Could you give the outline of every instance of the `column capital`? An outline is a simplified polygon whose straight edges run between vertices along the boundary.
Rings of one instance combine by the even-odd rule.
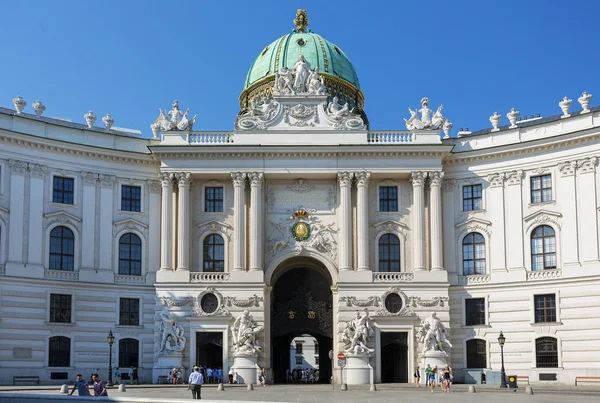
[[[84,185],[94,185],[97,183],[98,179],[98,174],[91,172],[84,171],[80,173],[81,177]]]
[[[593,156],[595,157],[590,157],[580,160],[577,161],[577,168],[580,173],[584,173],[595,172],[595,169],[598,162],[598,157]]]
[[[29,166],[30,173],[31,177],[43,179],[48,171],[48,167],[45,165],[30,163]]]
[[[504,183],[505,179],[505,177],[504,173],[495,173],[488,175],[487,180],[490,185],[490,187],[502,187]]]
[[[442,180],[444,176],[444,172],[442,171],[432,171],[434,172],[429,172],[430,184],[432,186],[441,186]]]
[[[232,171],[231,176],[234,186],[245,186],[245,180],[247,176],[248,175],[244,172],[233,172]]]
[[[9,162],[9,166],[11,169],[11,173],[14,174],[25,175],[28,166],[27,162],[22,161],[18,160],[14,160],[10,159]]]
[[[186,187],[190,186],[191,182],[191,173],[189,172],[180,172],[175,174],[175,178],[177,179],[178,185],[181,189],[181,187]]]
[[[370,180],[370,172],[368,171],[360,171],[355,173],[355,175],[357,182],[357,186],[361,187],[365,187],[368,186],[369,178]]]
[[[424,186],[425,179],[427,178],[427,172],[419,171],[413,171],[411,175],[411,179],[410,179],[413,186],[414,187],[420,186]]]
[[[520,185],[524,176],[524,171],[522,170],[515,170],[505,174],[505,177],[508,185]]]
[[[562,176],[562,177],[571,176],[575,175],[575,171],[577,167],[577,162],[575,161],[567,161],[562,163],[558,164],[558,168]]]
[[[250,181],[250,185],[253,187],[259,186],[263,184],[264,180],[264,174],[261,172],[251,172],[247,174],[247,175]]]
[[[352,172],[345,171],[341,172],[338,172],[338,181],[341,187],[350,186],[351,186],[353,177],[354,177],[354,173]]]
[[[99,174],[99,179],[103,188],[113,188],[114,184],[116,180],[116,175]]]
[[[170,172],[162,172],[160,175],[160,180],[163,187],[168,187],[173,186],[173,182],[174,174]]]

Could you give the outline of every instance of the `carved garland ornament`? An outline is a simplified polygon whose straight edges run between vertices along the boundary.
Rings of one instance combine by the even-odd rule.
[[[232,306],[244,308],[253,307],[260,307],[260,302],[264,302],[264,298],[255,294],[244,301],[239,301],[234,297],[226,297],[226,302],[227,306],[231,307]]]
[[[353,296],[345,296],[340,298],[340,301],[345,302],[347,307],[357,306],[358,307],[369,307],[371,306],[376,307],[380,307],[380,297],[376,296],[370,296],[365,300],[359,300]]]

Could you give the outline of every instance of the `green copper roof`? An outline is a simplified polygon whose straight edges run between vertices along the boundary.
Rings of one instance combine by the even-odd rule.
[[[356,72],[349,60],[342,50],[319,35],[311,32],[293,32],[278,39],[263,49],[250,68],[245,81],[244,90],[254,83],[268,76],[273,75],[283,67],[292,68],[300,55],[304,56],[307,61],[311,64],[311,68],[318,67],[321,72],[330,74],[346,80],[357,88],[360,88]]]

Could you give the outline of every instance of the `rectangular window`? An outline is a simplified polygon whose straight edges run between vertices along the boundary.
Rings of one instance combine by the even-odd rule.
[[[555,294],[546,294],[542,295],[538,295],[534,296],[535,310],[535,323],[556,322],[556,299]]]
[[[315,354],[318,354],[319,352],[319,346],[318,342],[315,341],[314,344],[314,348]]]
[[[131,186],[123,185],[121,193],[121,211],[141,212],[141,187],[135,186]]]
[[[303,352],[303,345],[304,344],[296,342],[296,354],[302,354]]]
[[[223,187],[205,187],[205,212],[223,212]]]
[[[53,176],[53,194],[52,201],[55,203],[67,204],[74,205],[74,179],[65,177]]]
[[[531,189],[531,203],[540,203],[545,202],[552,201],[552,183],[550,174],[545,175],[530,177]]]
[[[463,211],[482,210],[482,184],[475,185],[463,186]]]
[[[485,325],[486,321],[485,320],[486,313],[485,312],[485,298],[474,298],[470,299],[465,299],[465,319],[466,317],[465,325],[470,326]]]
[[[303,358],[301,357],[295,357],[296,363],[296,365],[302,365],[303,363]]]
[[[139,299],[133,298],[120,298],[120,307],[119,324],[125,326],[139,326]]]
[[[316,356],[315,359],[315,365],[319,365],[319,361],[320,361],[318,356]]]
[[[397,186],[380,186],[379,189],[379,212],[398,212],[398,190]]]
[[[50,294],[50,309],[49,322],[58,323],[71,323],[71,318],[72,296],[63,294]]]

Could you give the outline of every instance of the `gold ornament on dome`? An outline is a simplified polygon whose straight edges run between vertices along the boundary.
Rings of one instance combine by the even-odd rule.
[[[307,25],[309,24],[309,20],[307,17],[307,10],[298,9],[296,13],[296,17],[293,21],[297,31],[303,34],[306,30]]]

